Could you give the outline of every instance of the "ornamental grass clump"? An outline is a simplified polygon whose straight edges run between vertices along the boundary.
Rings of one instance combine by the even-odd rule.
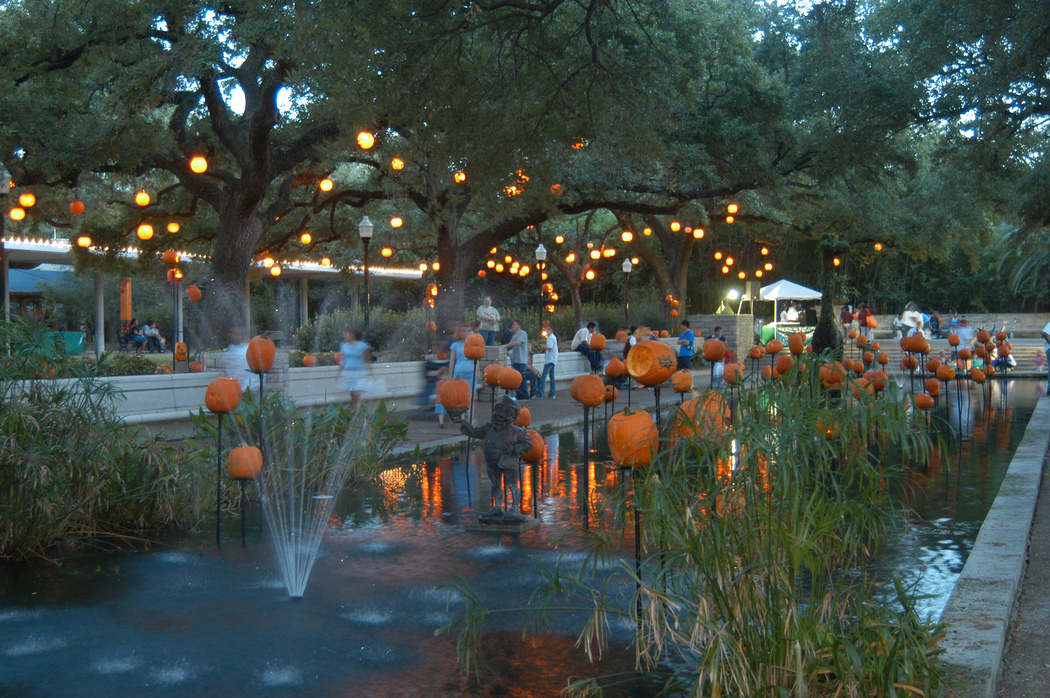
[[[139,429],[123,425],[113,409],[116,391],[95,376],[96,367],[86,362],[67,362],[65,369],[72,378],[52,379],[48,367],[63,360],[50,354],[43,328],[18,319],[0,328],[9,353],[0,353],[0,556],[21,559],[55,554],[61,545],[67,548],[91,541],[128,539],[171,526],[195,508],[197,473],[190,456]]]
[[[730,403],[730,419],[668,439],[651,467],[633,470],[633,482],[593,508],[608,515],[591,528],[595,548],[581,567],[560,566],[549,573],[533,599],[541,619],[561,608],[590,614],[578,638],[587,655],[600,653],[617,629],[630,629],[640,678],[661,680],[670,695],[711,696],[848,696],[935,695],[941,687],[937,666],[939,625],[919,617],[907,592],[894,575],[895,597],[888,600],[868,569],[873,557],[904,528],[905,513],[896,495],[904,468],[899,462],[879,462],[878,455],[890,447],[908,463],[923,461],[931,448],[927,436],[908,421],[906,404],[894,398],[854,400],[847,390],[828,391],[820,382],[820,359],[805,353],[777,382],[749,380],[748,389],[726,386],[720,398]],[[641,516],[641,574],[635,573],[633,531],[636,512]],[[589,695],[601,688],[601,678],[569,685],[569,695]],[[467,615],[464,638],[481,636],[476,622],[485,616],[473,609]],[[461,638],[461,657],[477,666],[476,648]],[[626,677],[607,677],[610,684]]]

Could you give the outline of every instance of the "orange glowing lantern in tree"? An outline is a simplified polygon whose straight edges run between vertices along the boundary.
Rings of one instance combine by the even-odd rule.
[[[29,192],[25,192],[19,196],[18,200],[20,205],[25,208],[29,208],[35,205],[36,201],[35,195]]]
[[[167,231],[172,234],[177,234],[180,230],[180,223],[172,221],[167,224]]]
[[[13,207],[9,212],[9,217],[14,221],[21,221],[26,217],[26,213],[24,209],[20,207]]]
[[[206,172],[208,168],[208,163],[206,158],[202,156],[194,156],[190,161],[189,166],[192,172],[199,174],[202,174]]]
[[[394,157],[391,162],[391,168],[396,171],[404,170],[405,165],[405,161],[399,157]]]
[[[149,223],[144,223],[139,225],[136,231],[137,237],[141,240],[146,241],[152,238],[154,234],[153,228]]]
[[[92,243],[92,239],[87,236],[79,236],[76,242],[78,246],[82,248],[86,248],[90,247]]]
[[[371,149],[375,143],[375,136],[371,133],[366,131],[362,131],[358,133],[356,140],[359,147],[365,150]]]
[[[330,178],[326,177],[319,181],[318,186],[321,191],[326,192],[330,192],[334,187],[334,182]]]
[[[141,207],[145,207],[149,205],[151,201],[151,197],[149,193],[144,189],[137,191],[134,198],[135,203]]]
[[[74,214],[82,214],[85,210],[85,206],[84,202],[79,200],[74,200],[70,205],[70,211]]]

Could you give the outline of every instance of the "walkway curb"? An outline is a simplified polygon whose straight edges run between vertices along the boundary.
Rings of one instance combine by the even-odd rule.
[[[1050,398],[1040,399],[1012,459],[997,496],[991,507],[940,619],[949,626],[941,644],[947,679],[955,686],[958,698],[993,698],[997,695],[1006,641],[1014,608],[1022,587],[1027,558],[1028,543],[1038,498],[1044,463],[1050,443]]]

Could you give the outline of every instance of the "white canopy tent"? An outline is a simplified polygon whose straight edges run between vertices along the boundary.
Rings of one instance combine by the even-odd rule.
[[[783,300],[819,300],[823,295],[818,291],[808,288],[787,280],[783,279],[761,289],[760,294],[760,300],[774,301]]]

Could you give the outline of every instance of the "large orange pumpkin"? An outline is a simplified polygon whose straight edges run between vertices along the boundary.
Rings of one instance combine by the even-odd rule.
[[[788,354],[784,354],[777,357],[776,362],[776,371],[782,375],[788,372],[794,365],[794,358]]]
[[[493,363],[485,367],[483,374],[485,383],[490,386],[499,386],[499,376],[504,367],[498,364]]]
[[[888,353],[880,352],[877,356],[876,361],[881,365],[888,365],[890,358]]]
[[[616,341],[622,343],[627,343],[629,338],[628,332],[625,330],[618,330],[615,336]]]
[[[990,332],[986,330],[982,329],[978,331],[976,337],[977,341],[984,344],[990,341],[991,337]]]
[[[180,258],[178,253],[174,250],[165,250],[162,255],[162,260],[163,264],[173,266],[178,264]]]
[[[521,406],[518,416],[513,423],[516,426],[525,428],[531,424],[531,413],[529,409]]]
[[[914,403],[916,408],[922,410],[929,409],[933,407],[935,403],[932,396],[925,394],[916,394],[914,397]]]
[[[996,333],[995,337],[997,341],[1001,342],[1007,339],[1008,334],[1004,331],[1000,331]]]
[[[653,453],[658,442],[658,432],[652,415],[645,411],[633,411],[628,408],[611,418],[607,430],[608,445],[614,462],[621,467],[645,467],[651,465]]]
[[[941,364],[940,359],[932,359],[927,362],[926,367],[928,372],[932,373],[936,373]]]
[[[232,449],[228,456],[228,473],[231,478],[243,480],[256,478],[261,471],[263,460],[261,450],[254,446],[241,446]]]
[[[709,392],[697,398],[685,401],[680,407],[673,420],[672,434],[677,437],[685,437],[696,436],[700,438],[708,438],[720,436],[729,422],[730,416],[729,404],[721,394],[716,392]]]
[[[870,365],[874,363],[875,359],[875,354],[870,351],[866,351],[863,355],[863,361],[866,365]]]
[[[771,339],[765,346],[766,353],[774,355],[779,353],[783,348],[783,342],[777,339]]]
[[[470,360],[479,360],[484,358],[485,354],[485,341],[482,335],[473,333],[466,336],[464,340],[464,356]]]
[[[536,462],[543,459],[545,450],[545,441],[541,435],[534,429],[527,429],[527,434],[531,444],[532,448],[521,456],[522,460],[529,462]]]
[[[672,387],[675,392],[684,393],[692,389],[693,381],[691,372],[685,368],[674,373],[671,378]]]
[[[199,302],[202,298],[202,293],[200,289],[195,285],[189,285],[186,289],[186,294],[188,299],[193,303]]]
[[[641,340],[629,352],[624,363],[630,375],[641,384],[648,386],[657,386],[668,380],[675,370],[676,362],[673,350],[663,343],[651,340]]]
[[[902,369],[907,370],[915,370],[918,366],[918,361],[916,357],[911,355],[909,355],[902,358]]]
[[[192,373],[198,373],[202,372],[202,366],[201,362],[194,361],[189,363],[189,371]]]
[[[929,378],[924,381],[924,387],[931,396],[935,397],[939,396],[940,392],[940,385],[939,381],[935,378]]]
[[[605,386],[605,402],[614,402],[618,397],[618,389],[614,386],[610,384]]]
[[[956,375],[955,369],[951,366],[947,364],[943,364],[937,368],[936,373],[937,379],[943,382],[946,382],[954,379]]]
[[[516,369],[508,367],[504,367],[499,373],[498,378],[500,387],[506,390],[516,390],[521,384],[523,380],[522,374]]]
[[[970,360],[972,357],[972,351],[968,348],[963,348],[958,351],[958,355],[959,359],[964,360]]]
[[[702,347],[702,355],[705,361],[712,363],[723,361],[726,351],[726,344],[719,339],[709,338],[704,343]]]
[[[317,359],[313,355],[307,354],[302,359],[302,367],[314,367],[317,363]]]
[[[881,346],[879,342],[872,342],[870,346],[870,349],[875,352],[877,352],[881,350]]]
[[[439,391],[438,399],[443,407],[450,413],[454,414],[458,413],[460,414],[469,408],[471,400],[470,384],[465,379],[448,379],[443,382]]]
[[[623,362],[619,359],[614,357],[606,364],[605,369],[606,375],[612,378],[615,378],[623,375],[625,370]]]
[[[987,356],[988,352],[986,347],[983,343],[975,347],[974,353],[979,357],[983,358]]]
[[[333,360],[336,366],[342,366],[343,360],[343,351],[338,351],[333,354]]]
[[[603,351],[606,347],[606,337],[599,333],[593,333],[589,342],[590,348],[595,351]]]
[[[747,356],[751,359],[756,360],[760,359],[766,354],[765,348],[761,346],[754,346],[749,349]]]
[[[788,344],[791,355],[800,356],[805,350],[805,334],[801,332],[791,334],[788,338]]]
[[[572,398],[586,406],[595,407],[602,404],[605,400],[605,385],[601,378],[594,374],[583,374],[574,379],[570,385],[570,394]]]
[[[275,344],[272,340],[259,336],[255,336],[249,341],[246,356],[249,370],[259,374],[267,372],[272,368],[275,360],[276,350]]]
[[[668,330],[661,330],[658,335],[662,338],[669,338],[670,334]]]
[[[856,339],[856,346],[859,348],[865,348],[868,342],[868,337],[864,335],[859,335]]]
[[[971,369],[970,374],[971,377],[974,382],[979,384],[985,382],[986,378],[985,373],[979,368],[975,367]]]
[[[863,397],[873,395],[874,391],[874,387],[871,381],[866,378],[862,377],[855,380],[852,384],[853,388],[852,393],[855,399],[859,400]]]
[[[227,413],[236,410],[241,400],[242,390],[239,381],[231,377],[217,377],[211,381],[206,390],[205,399],[206,406],[212,413]]]
[[[986,364],[984,368],[984,372],[987,377],[993,377],[996,373],[995,367],[990,364]]]
[[[961,343],[961,338],[956,334],[951,334],[948,338],[949,345],[954,346],[959,346]]]
[[[176,361],[188,361],[188,350],[187,345],[183,342],[176,342],[174,350],[174,356]]]

